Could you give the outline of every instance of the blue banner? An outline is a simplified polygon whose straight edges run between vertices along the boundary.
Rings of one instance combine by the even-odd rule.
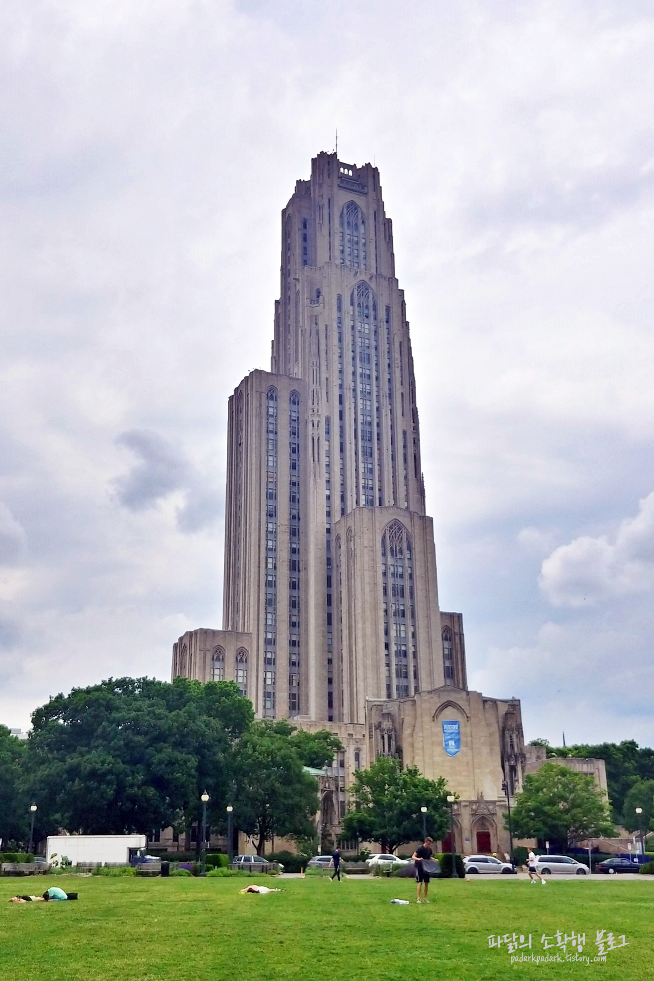
[[[443,743],[445,751],[448,755],[453,757],[458,754],[461,748],[461,744],[460,725],[459,721],[442,721],[443,739]]]

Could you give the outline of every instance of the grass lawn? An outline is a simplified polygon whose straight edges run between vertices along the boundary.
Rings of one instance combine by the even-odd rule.
[[[654,883],[634,881],[584,882],[551,881],[545,888],[522,881],[437,881],[432,884],[430,906],[416,906],[413,881],[404,879],[332,882],[323,878],[280,880],[264,877],[230,879],[50,878],[0,880],[0,978],[6,981],[196,981],[301,979],[305,981],[369,981],[414,981],[519,977],[591,977],[597,972],[610,981],[651,979],[653,961],[651,932]],[[542,955],[541,934],[554,935],[556,931],[586,933],[585,953],[591,963],[511,964],[506,946],[488,948],[489,934],[532,934],[532,953]],[[8,904],[11,894],[43,891],[48,882],[80,893],[77,903]],[[597,929],[625,935],[629,945],[606,953],[606,963],[593,963]],[[282,887],[283,893],[264,896],[238,894],[249,880]],[[411,899],[411,906],[390,905],[393,897]]]

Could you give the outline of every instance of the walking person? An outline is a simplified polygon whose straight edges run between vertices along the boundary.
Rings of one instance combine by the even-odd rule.
[[[431,859],[433,852],[431,846],[434,840],[428,836],[412,855],[416,870],[417,896],[416,902],[419,904],[424,903],[429,903],[428,897],[428,893],[430,878],[430,874],[424,864]]]
[[[535,884],[538,878],[543,885],[547,884],[545,879],[538,870],[537,865],[537,857],[531,848],[528,855],[528,868],[529,878],[532,883]]]
[[[337,845],[332,854],[332,858],[334,869],[334,871],[331,877],[332,882],[335,877],[336,877],[340,883],[341,879],[341,853]]]

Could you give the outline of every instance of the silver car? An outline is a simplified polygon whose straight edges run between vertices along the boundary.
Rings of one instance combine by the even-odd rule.
[[[314,868],[333,869],[333,861],[331,855],[321,855],[319,856],[315,856],[308,861],[306,868]]]
[[[554,855],[539,855],[537,861],[536,866],[538,871],[544,875],[552,874],[579,875],[585,875],[589,874],[589,870],[587,866],[568,856]]]
[[[466,873],[475,874],[514,874],[515,870],[511,864],[506,862],[502,862],[493,856],[485,855],[474,855],[465,857],[464,861],[464,865]]]

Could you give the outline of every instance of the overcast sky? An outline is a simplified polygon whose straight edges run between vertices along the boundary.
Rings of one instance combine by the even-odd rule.
[[[650,2],[478,2],[394,0],[140,0],[6,0],[0,7],[0,265],[2,345],[0,385],[0,723],[27,728],[31,711],[53,694],[123,674],[169,677],[172,642],[187,628],[220,627],[227,397],[249,369],[268,367],[279,266],[280,212],[319,150],[333,150],[336,127],[341,161],[379,166],[388,214],[393,219],[397,270],[411,319],[428,509],[435,520],[441,608],[464,613],[470,685],[488,695],[521,697],[526,736],[572,741],[633,738],[654,746],[654,329],[654,9]]]

